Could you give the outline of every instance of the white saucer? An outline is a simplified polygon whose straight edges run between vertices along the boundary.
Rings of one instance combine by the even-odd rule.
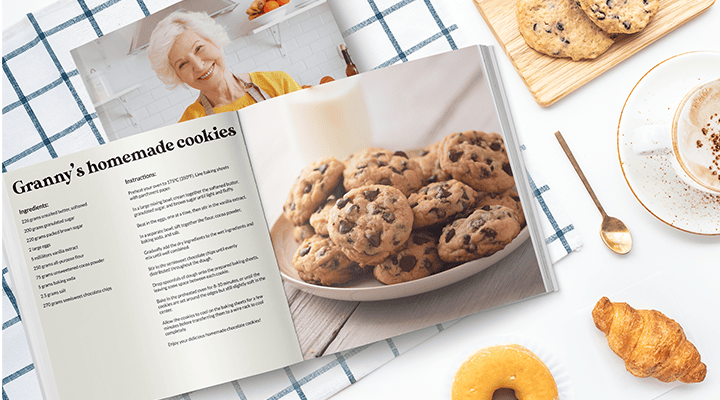
[[[720,78],[720,52],[701,51],[681,54],[668,59],[655,66],[643,76],[630,93],[623,108],[618,127],[618,153],[622,171],[631,190],[640,203],[653,215],[670,226],[686,232],[705,235],[720,235],[720,196],[708,194],[692,188],[685,183],[677,176],[666,155],[638,156],[632,152],[632,139],[633,131],[636,127],[649,124],[670,124],[677,104],[687,92],[701,83],[714,79]]]

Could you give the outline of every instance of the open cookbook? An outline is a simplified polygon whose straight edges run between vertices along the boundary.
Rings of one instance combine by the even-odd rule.
[[[342,39],[323,2],[292,2],[260,14],[256,0],[246,9],[233,2],[186,0],[71,51],[91,99],[109,143],[3,174],[3,247],[43,395],[49,400],[120,399],[159,399],[235,380],[391,337],[556,290],[556,285],[492,48],[472,47],[343,78],[351,58],[329,57]],[[150,33],[160,20],[177,8],[205,12],[224,27],[231,42],[225,45],[223,61],[212,65],[238,71],[281,70],[305,88],[269,98],[249,107],[176,123],[199,93],[184,87],[168,91],[148,63]],[[280,12],[297,19],[267,19]],[[255,51],[270,43],[278,46],[270,52]],[[282,40],[280,32],[295,34],[293,41]],[[321,85],[326,74],[339,79]]]
[[[518,145],[491,47],[477,46],[371,71],[264,101],[247,108],[190,120],[4,174],[4,242],[20,308],[45,396],[49,399],[75,400],[103,398],[158,399],[265,372],[323,354],[347,349],[557,289],[552,268],[544,245]]]

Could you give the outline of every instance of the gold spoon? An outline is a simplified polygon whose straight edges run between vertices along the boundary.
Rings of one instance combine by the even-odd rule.
[[[563,137],[558,130],[555,135],[560,144],[580,178],[602,216],[602,222],[600,230],[600,235],[604,243],[613,251],[619,254],[626,254],[632,249],[632,237],[626,225],[619,219],[607,215],[589,184]]]

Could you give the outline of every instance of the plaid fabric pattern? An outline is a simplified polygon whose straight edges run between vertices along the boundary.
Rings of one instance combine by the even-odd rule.
[[[538,169],[532,151],[528,152],[525,145],[520,145],[523,155],[523,159],[526,165],[527,173],[533,196],[536,201],[535,205],[537,209],[541,214],[541,224],[552,262],[555,262],[560,259],[581,247],[583,243],[579,234],[573,225],[562,210],[561,206],[548,185],[542,183],[544,181]]]
[[[459,26],[453,22],[445,8],[445,2],[426,0],[328,0],[329,5],[335,16],[342,35],[350,50],[351,54],[355,55],[354,61],[360,72],[376,69],[429,55],[458,49],[455,37],[458,33]]]
[[[170,4],[154,4],[151,10],[143,0],[132,1],[110,0],[102,2],[78,0],[61,2],[36,14],[28,14],[26,20],[3,32],[3,49],[2,66],[4,78],[3,85],[3,172],[105,143],[106,138],[78,71],[70,54],[70,50],[143,17]]]
[[[2,368],[3,373],[2,386],[2,399],[42,399],[39,385],[30,354],[27,348],[26,336],[22,325],[16,300],[9,286],[7,277],[8,273],[7,268],[3,267],[2,272],[2,348],[3,359]]]
[[[173,4],[175,0],[62,0],[54,5],[34,14],[28,14],[27,19],[3,32],[3,137],[2,172],[15,169],[105,143],[107,139],[78,71],[70,55],[70,50]],[[441,0],[328,0],[343,35],[361,72],[433,54],[456,49],[455,37],[460,30],[445,11]],[[351,350],[300,363],[278,370],[172,398],[176,400],[211,399],[215,400],[258,399],[326,399],[377,368],[453,324],[448,322]],[[3,266],[2,274],[3,358],[2,400],[38,400],[42,398],[7,269]],[[565,238],[572,233],[572,225],[556,222],[559,210],[551,206],[541,206],[549,220],[556,221],[548,242],[561,244],[562,250],[552,256],[555,261],[579,245]],[[548,197],[547,186],[541,185],[534,192],[541,205]]]

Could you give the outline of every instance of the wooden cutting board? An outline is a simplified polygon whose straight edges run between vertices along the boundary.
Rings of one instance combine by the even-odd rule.
[[[508,56],[538,104],[543,107],[549,106],[666,34],[672,31],[713,5],[716,0],[660,0],[660,9],[643,31],[618,38],[609,50],[594,60],[573,61],[569,59],[546,56],[530,48],[519,33],[516,15],[516,0],[473,0],[477,8]]]

